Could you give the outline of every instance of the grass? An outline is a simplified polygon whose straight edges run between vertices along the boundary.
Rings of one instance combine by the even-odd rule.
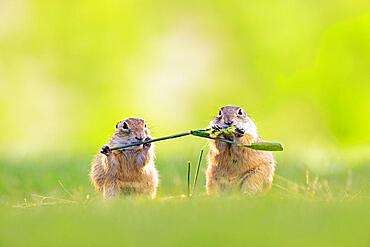
[[[187,199],[186,161],[179,159],[158,160],[157,164],[161,175],[161,182],[158,199],[150,200],[142,198],[120,198],[103,203],[99,194],[94,192],[88,181],[89,159],[72,157],[68,159],[55,156],[15,162],[4,160],[0,162],[0,246],[101,246],[106,245],[141,246],[292,246],[370,246],[370,237],[367,231],[370,227],[370,164],[367,160],[355,165],[349,170],[340,165],[341,169],[334,169],[327,173],[319,174],[292,160],[280,160],[274,185],[271,191],[265,195],[254,198],[232,195],[224,197],[209,197],[204,194],[204,177],[205,163],[201,166],[197,190]],[[197,164],[198,158],[196,154],[192,163]],[[163,164],[174,164],[164,168]],[[333,162],[333,167],[339,166]]]

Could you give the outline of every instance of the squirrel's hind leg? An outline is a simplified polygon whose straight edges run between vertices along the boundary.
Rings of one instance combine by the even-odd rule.
[[[103,195],[104,199],[110,199],[118,195],[119,194],[119,190],[116,186],[112,185],[104,185],[103,190]]]
[[[269,178],[271,175],[268,170],[263,169],[259,169],[257,168],[256,170],[250,171],[242,177],[240,184],[240,189],[242,193],[245,193],[250,195],[254,195],[265,190],[267,190],[271,188],[272,179],[271,182]]]

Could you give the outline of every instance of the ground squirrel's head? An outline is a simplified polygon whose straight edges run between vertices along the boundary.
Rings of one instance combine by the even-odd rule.
[[[243,133],[248,134],[254,137],[257,137],[257,133],[256,126],[253,121],[249,118],[246,112],[240,107],[238,106],[228,105],[220,108],[217,116],[210,122],[209,127],[222,128],[227,128],[231,126],[235,126],[240,131]]]
[[[110,140],[110,145],[114,146],[118,146],[130,144],[152,139],[150,133],[144,120],[139,118],[127,118],[122,120],[117,123],[115,131]],[[151,143],[142,145],[126,148],[131,150],[136,149],[149,149]]]

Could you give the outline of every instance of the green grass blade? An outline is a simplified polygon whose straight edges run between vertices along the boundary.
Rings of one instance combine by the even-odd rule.
[[[201,149],[199,158],[196,172],[194,179],[192,191],[192,193],[193,195],[196,187],[197,181],[199,174],[199,172],[200,168],[203,155],[204,150],[202,149]]]
[[[191,193],[190,178],[191,164],[189,160],[188,162],[187,171],[187,195],[189,198]]]

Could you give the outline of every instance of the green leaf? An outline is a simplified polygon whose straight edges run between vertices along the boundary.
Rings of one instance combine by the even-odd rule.
[[[230,126],[230,127],[218,130],[214,130],[212,133],[217,136],[220,135],[224,134],[225,135],[231,135],[235,133],[236,129],[236,127],[234,126]]]
[[[241,145],[243,146],[251,148],[256,150],[271,151],[283,151],[283,148],[281,144],[276,142],[258,142],[248,145]]]

